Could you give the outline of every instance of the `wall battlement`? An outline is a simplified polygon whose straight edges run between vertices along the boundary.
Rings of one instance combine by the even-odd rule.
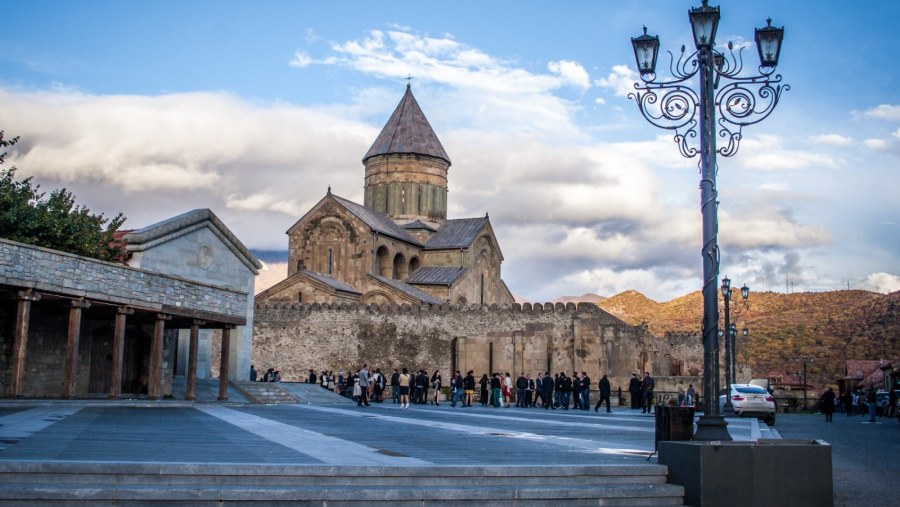
[[[256,303],[255,308],[256,312],[284,310],[303,312],[340,311],[351,313],[386,314],[390,315],[406,313],[438,313],[436,314],[475,312],[504,312],[534,314],[550,313],[567,314],[594,314],[605,313],[593,303],[581,303],[577,305],[573,303],[530,303],[506,305],[476,305],[459,306],[448,304],[439,305],[381,304],[315,303],[309,304],[282,302],[275,302]]]

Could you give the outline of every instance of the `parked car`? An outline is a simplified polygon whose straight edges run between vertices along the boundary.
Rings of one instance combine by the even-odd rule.
[[[764,420],[767,425],[771,426],[775,424],[776,405],[773,396],[762,387],[756,385],[744,384],[731,384],[731,399],[735,414],[742,417],[752,416]],[[719,404],[720,412],[722,411],[725,403],[725,396],[724,394],[719,397]]]

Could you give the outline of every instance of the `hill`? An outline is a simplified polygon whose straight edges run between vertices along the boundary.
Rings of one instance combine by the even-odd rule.
[[[807,373],[809,382],[817,386],[832,385],[845,374],[845,360],[850,359],[892,360],[900,357],[900,291],[885,295],[860,290],[784,294],[771,292],[751,293],[746,305],[739,301],[733,305],[740,314],[737,318],[737,328],[748,327],[748,337],[739,336],[737,341],[738,361],[750,364],[755,374],[761,376],[773,370],[796,375],[802,368],[801,356],[807,354]],[[698,291],[664,303],[656,302],[635,291],[626,291],[596,303],[603,309],[631,324],[646,324],[653,335],[663,336],[668,332],[700,332],[702,317],[702,294]],[[724,315],[719,325],[724,324]]]

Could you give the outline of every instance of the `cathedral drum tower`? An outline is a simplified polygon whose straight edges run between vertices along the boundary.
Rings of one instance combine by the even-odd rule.
[[[387,123],[363,159],[365,170],[365,187],[364,204],[366,208],[382,212],[401,225],[418,220],[437,227],[447,219],[447,175],[451,163],[448,156],[421,109],[407,84],[406,92]]]

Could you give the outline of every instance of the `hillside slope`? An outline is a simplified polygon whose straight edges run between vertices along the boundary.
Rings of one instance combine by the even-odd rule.
[[[802,367],[800,358],[804,354],[808,356],[807,371],[810,382],[818,386],[835,383],[836,379],[844,376],[845,359],[893,360],[900,357],[900,291],[885,295],[859,290],[785,294],[769,292],[751,293],[746,305],[739,301],[734,305],[740,314],[737,318],[737,328],[747,327],[750,333],[747,337],[739,336],[737,346],[739,362],[749,363],[756,375],[764,375],[772,370],[796,374]],[[653,335],[662,336],[667,332],[699,332],[702,319],[702,293],[694,292],[668,302],[658,303],[635,291],[626,291],[597,303],[600,307],[631,324],[646,323]],[[720,326],[725,322],[723,314]]]

